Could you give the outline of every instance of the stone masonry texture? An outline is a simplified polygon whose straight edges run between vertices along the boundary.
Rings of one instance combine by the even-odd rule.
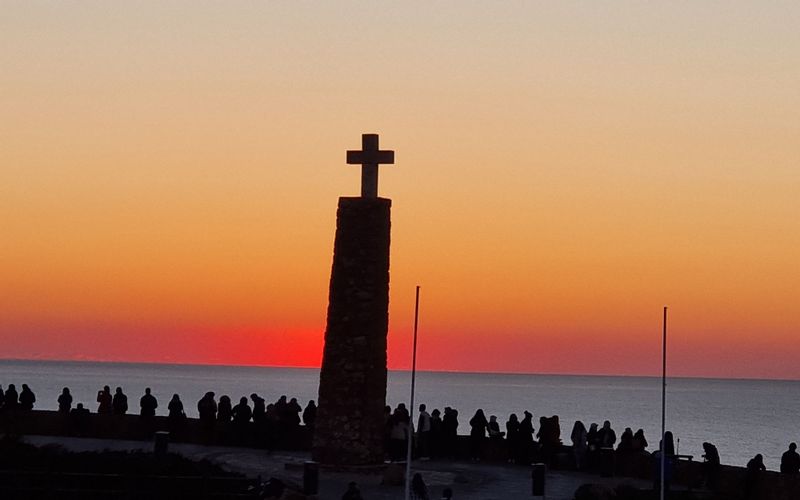
[[[365,465],[382,463],[384,431],[383,413],[386,397],[389,278],[390,218],[391,200],[382,198],[356,198],[344,197],[339,200],[324,349],[320,378],[317,419],[314,433],[313,458],[320,463],[332,465]]]

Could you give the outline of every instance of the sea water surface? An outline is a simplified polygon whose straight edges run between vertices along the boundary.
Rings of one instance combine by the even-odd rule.
[[[657,447],[660,433],[661,379],[650,377],[589,376],[432,372],[417,372],[415,404],[426,403],[429,410],[451,406],[459,411],[459,434],[469,434],[468,421],[479,407],[488,415],[496,415],[502,428],[510,413],[533,412],[536,430],[540,416],[559,415],[562,439],[567,445],[573,423],[579,419],[587,425],[609,419],[618,436],[627,427],[644,429],[651,451]],[[304,408],[309,399],[317,399],[319,369],[199,365],[0,360],[0,384],[4,389],[13,382],[19,391],[22,383],[28,384],[37,396],[35,408],[55,410],[62,387],[69,387],[76,405],[79,401],[96,412],[96,395],[103,385],[120,386],[127,395],[132,412],[138,413],[138,401],[146,386],[151,388],[159,403],[158,414],[166,414],[167,403],[173,394],[179,394],[189,416],[197,416],[196,403],[206,391],[229,395],[234,402],[254,392],[271,402],[284,395],[297,398]],[[767,468],[777,471],[781,455],[791,441],[800,441],[797,430],[800,423],[800,381],[670,378],[667,382],[667,428],[679,439],[678,452],[702,461],[702,442],[709,441],[717,445],[723,464],[743,465],[757,453],[763,453]],[[389,371],[387,404],[408,403],[410,394],[410,372]]]

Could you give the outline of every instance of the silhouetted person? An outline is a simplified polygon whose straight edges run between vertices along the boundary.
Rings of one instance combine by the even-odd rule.
[[[232,419],[234,427],[234,431],[236,438],[239,442],[243,442],[248,439],[248,424],[252,416],[252,411],[248,404],[248,399],[245,397],[241,397],[239,403],[232,408]]]
[[[69,414],[72,408],[73,399],[69,389],[70,388],[64,387],[62,391],[57,400],[58,404],[58,412],[65,414]]]
[[[674,436],[671,431],[666,431],[664,434],[664,442],[662,446],[660,443],[660,449],[665,450],[667,458],[675,457],[675,451]]]
[[[233,422],[240,426],[246,425],[249,421],[252,415],[252,411],[248,404],[248,401],[246,397],[241,397],[239,403],[232,410],[232,414]]]
[[[69,412],[69,418],[72,429],[79,435],[83,435],[88,429],[90,417],[90,411],[84,407],[82,403],[78,403],[74,409]]]
[[[519,432],[520,423],[516,414],[512,413],[505,425],[506,431],[506,437],[508,456],[508,463],[515,463],[519,454],[518,450],[520,437]]]
[[[415,473],[412,478],[411,485],[411,498],[415,500],[429,500],[429,496],[427,487],[420,473]]]
[[[279,479],[272,477],[265,483],[264,483],[262,488],[261,493],[258,498],[265,499],[276,499],[283,498],[284,491],[286,490],[286,485]]]
[[[607,420],[603,422],[603,427],[598,431],[597,438],[598,439],[600,448],[613,448],[614,444],[615,444],[617,439],[615,431],[611,427],[611,423]]]
[[[314,400],[310,400],[307,405],[303,412],[302,416],[303,424],[308,428],[313,430],[315,423],[317,411],[317,407]]]
[[[34,394],[26,384],[22,384],[22,389],[19,395],[19,404],[20,408],[24,411],[29,411],[33,409],[34,404],[36,400]]]
[[[593,469],[597,467],[599,463],[600,443],[598,425],[597,423],[591,423],[587,435],[588,452],[587,455],[587,465]]]
[[[633,447],[633,451],[637,452],[641,452],[645,451],[648,446],[648,443],[644,435],[644,431],[640,427],[636,432],[633,437],[632,445]]]
[[[577,470],[582,470],[585,466],[588,444],[587,431],[583,422],[579,420],[575,422],[570,437],[572,444],[572,448],[575,465]]]
[[[290,426],[295,427],[299,426],[301,422],[300,414],[302,413],[302,408],[296,398],[291,398],[287,406],[287,420]]]
[[[341,500],[364,500],[357,485],[355,482],[350,482],[347,489],[343,495]]]
[[[420,404],[417,429],[417,445],[419,456],[423,459],[428,459],[430,455],[431,417],[428,412],[425,404]]]
[[[491,415],[488,422],[487,429],[489,438],[497,440],[502,439],[506,432],[500,430],[499,424],[495,415]]]
[[[217,420],[220,422],[227,423],[231,421],[232,417],[232,404],[230,398],[226,395],[222,395],[219,400],[217,411]]]
[[[140,399],[140,416],[143,418],[153,418],[155,415],[155,411],[158,406],[156,398],[151,394],[151,390],[149,387],[145,389],[145,393]]]
[[[786,474],[798,474],[800,471],[800,454],[796,451],[797,447],[796,443],[792,442],[789,446],[788,450],[782,454],[780,468],[780,472]]]
[[[84,407],[83,403],[78,403],[75,408],[70,411],[71,414],[82,415],[89,415],[90,411]]]
[[[96,401],[98,404],[97,414],[111,414],[113,410],[113,398],[108,385],[105,385],[101,391],[98,391]]]
[[[441,454],[442,446],[442,424],[441,413],[438,409],[434,409],[431,413],[430,450],[430,454],[433,456],[438,456]]]
[[[178,394],[173,394],[172,398],[168,404],[168,419],[176,422],[181,421],[185,418],[184,406],[180,399]]]
[[[396,413],[397,411],[406,421],[409,425],[411,425],[410,418],[410,414],[404,403],[399,403],[396,409]]]
[[[708,442],[704,442],[702,445],[704,451],[703,458],[703,471],[706,485],[710,490],[715,491],[718,486],[719,476],[721,467],[719,454],[716,446]]]
[[[266,445],[269,450],[271,450],[275,447],[277,440],[284,438],[279,435],[278,431],[281,427],[279,416],[275,408],[275,403],[269,403],[266,407],[264,422],[265,420],[265,426],[264,433],[266,437]],[[312,426],[308,428],[313,431],[313,422]]]
[[[180,399],[178,394],[174,394],[168,404],[168,413],[167,422],[170,432],[178,432],[183,429],[186,419],[183,403]]]
[[[5,394],[1,384],[0,386],[0,408],[1,410],[4,405],[5,401]]]
[[[589,451],[593,452],[600,448],[599,432],[597,423],[591,423],[588,431],[587,432],[587,440]]]
[[[278,415],[281,427],[287,427],[289,422],[290,417],[289,415],[287,397],[286,395],[282,395],[275,403],[275,409]]]
[[[625,428],[625,429],[620,437],[619,443],[617,447],[617,452],[629,452],[633,451],[633,441],[634,437],[632,429],[629,427]]]
[[[561,445],[560,432],[560,426],[558,416],[553,416],[549,418],[543,417],[540,418],[540,428],[537,436],[542,447],[541,451],[546,463],[553,465],[556,454]]]
[[[544,435],[547,431],[548,421],[546,417],[541,416],[539,420],[539,429],[537,433],[536,431],[535,438],[542,444],[544,440]]]
[[[217,404],[214,398],[214,392],[209,391],[198,401],[197,406],[200,421],[207,427],[213,427],[213,424],[216,418],[217,410]]]
[[[19,404],[18,399],[18,394],[14,384],[10,384],[5,392],[4,409],[15,410]]]
[[[398,405],[393,414],[391,420],[390,443],[390,459],[393,461],[401,461],[405,455],[404,450],[406,450],[407,440],[409,437],[409,417],[405,410],[404,405],[402,408]]]
[[[486,418],[482,409],[478,409],[469,422],[471,428],[470,433],[470,458],[476,461],[480,460],[481,450],[482,443],[486,436],[486,432],[488,425]]]
[[[443,432],[444,452],[446,455],[453,456],[457,455],[457,441],[458,415],[458,411],[447,406],[444,410],[442,425]]]
[[[763,460],[763,456],[760,454],[756,454],[747,464],[746,468],[744,489],[745,491],[745,498],[749,500],[757,498],[755,494],[761,473],[766,470]]]
[[[532,422],[532,414],[526,410],[523,418],[519,425],[519,439],[518,456],[516,462],[517,464],[528,465],[531,463],[531,454],[533,446],[533,440],[534,428]]]
[[[123,392],[121,387],[117,387],[115,390],[115,394],[113,395],[112,402],[113,413],[117,415],[123,415],[127,413],[128,409],[128,401],[127,397]]]
[[[254,423],[261,424],[264,422],[266,414],[266,407],[264,398],[262,398],[255,393],[252,393],[250,397],[253,403],[252,414],[252,419]]]

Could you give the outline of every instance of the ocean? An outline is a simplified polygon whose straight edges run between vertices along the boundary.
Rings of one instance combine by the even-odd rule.
[[[651,451],[658,446],[660,427],[661,379],[652,377],[589,376],[432,372],[417,372],[415,402],[427,404],[429,410],[451,406],[459,411],[459,434],[469,434],[468,421],[478,408],[497,416],[502,428],[509,414],[514,413],[521,417],[524,410],[532,411],[537,429],[539,416],[559,415],[563,442],[568,443],[574,420],[582,420],[588,428],[590,423],[610,420],[619,437],[626,427],[644,429]],[[22,383],[27,383],[37,396],[35,408],[55,410],[62,387],[69,387],[74,398],[95,412],[97,391],[105,385],[122,387],[134,412],[138,412],[138,399],[149,386],[159,402],[158,414],[165,414],[167,402],[175,392],[179,394],[189,416],[197,416],[196,403],[206,391],[229,395],[234,402],[254,392],[272,403],[282,395],[297,397],[303,408],[309,399],[317,399],[319,369],[200,365],[0,360],[0,384],[4,389],[13,382],[19,391]],[[702,461],[702,442],[709,441],[717,445],[723,464],[743,465],[757,453],[763,453],[767,469],[778,470],[781,455],[791,441],[800,440],[796,434],[800,420],[800,381],[670,378],[667,382],[667,427],[678,440],[678,452]],[[410,398],[410,371],[389,371],[387,402],[393,406]]]

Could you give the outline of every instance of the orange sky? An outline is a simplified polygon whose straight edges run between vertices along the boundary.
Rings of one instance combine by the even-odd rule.
[[[134,5],[82,2],[76,5],[17,3],[6,5],[0,21],[0,270],[0,343],[3,357],[261,364],[314,366],[320,363],[337,196],[357,194],[359,168],[344,164],[345,150],[359,147],[361,132],[380,132],[382,146],[396,150],[396,164],[381,169],[380,193],[393,199],[389,366],[408,367],[415,284],[422,285],[420,367],[427,369],[654,375],[659,371],[661,306],[671,306],[671,370],[678,375],[800,378],[800,223],[797,196],[800,186],[800,3],[703,2],[701,3],[556,2],[362,3],[311,4],[179,2]]]

